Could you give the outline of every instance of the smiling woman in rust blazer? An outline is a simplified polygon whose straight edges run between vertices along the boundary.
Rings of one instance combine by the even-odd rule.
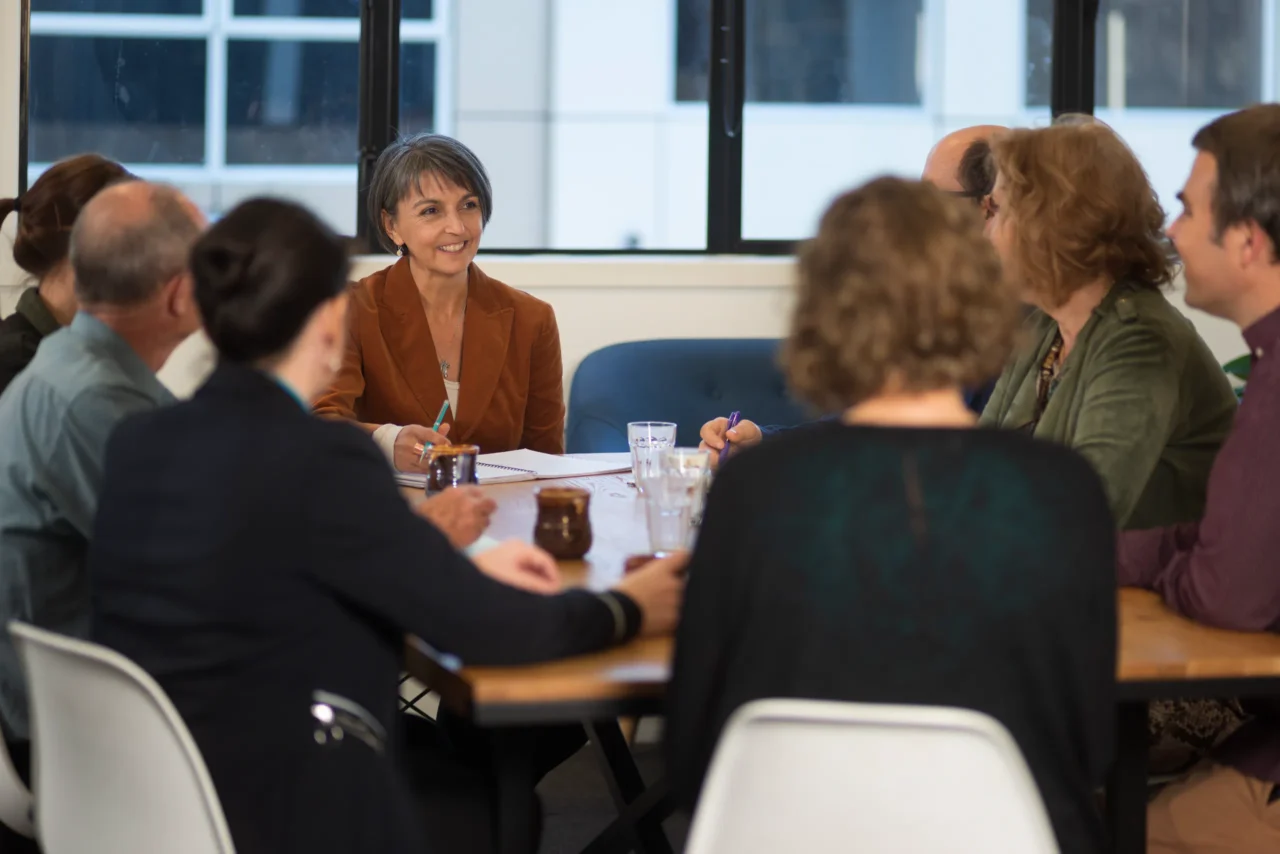
[[[482,165],[469,149],[449,137],[425,134],[398,141],[384,151],[376,165],[369,196],[370,215],[383,243],[401,257],[397,263],[354,284],[349,310],[349,337],[342,365],[329,391],[315,404],[317,414],[356,421],[370,433],[399,470],[416,471],[421,444],[447,442],[478,444],[484,453],[524,448],[563,454],[565,413],[560,342],[552,306],[487,276],[473,263],[480,237],[492,211],[492,189]],[[430,429],[446,399],[451,404],[439,434]]]

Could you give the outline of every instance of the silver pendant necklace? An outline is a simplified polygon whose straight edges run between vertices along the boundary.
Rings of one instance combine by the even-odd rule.
[[[462,316],[458,327],[451,336],[449,340],[449,346],[452,346],[462,332],[462,328],[465,324],[466,307],[464,302]],[[449,372],[452,367],[451,363],[446,358],[440,361],[440,368],[443,379],[447,380],[449,376]]]

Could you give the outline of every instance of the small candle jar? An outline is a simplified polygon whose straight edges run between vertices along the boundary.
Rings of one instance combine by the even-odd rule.
[[[538,513],[534,531],[534,543],[555,557],[564,560],[574,560],[582,558],[592,547],[593,538],[589,515],[590,492],[586,489],[566,487],[545,487],[537,492]]]
[[[425,494],[430,497],[437,494],[450,487],[478,483],[476,464],[479,448],[474,445],[447,445],[427,449]]]

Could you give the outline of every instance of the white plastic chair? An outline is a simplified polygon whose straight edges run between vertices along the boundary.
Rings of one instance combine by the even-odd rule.
[[[140,667],[113,651],[14,621],[8,624],[24,664],[32,709],[33,775],[38,836],[45,854],[233,854],[233,845],[217,795],[197,747],[173,705],[156,683]]]
[[[3,738],[0,738],[0,820],[13,831],[29,838],[35,835],[31,816],[32,802],[31,794],[17,773]]]
[[[1057,854],[1056,841],[1037,788],[1014,741],[1000,723],[981,713],[960,709],[798,700],[761,700],[744,705],[730,719],[715,752],[690,832],[686,854],[758,854],[792,851],[820,854],[856,852],[906,854]]]

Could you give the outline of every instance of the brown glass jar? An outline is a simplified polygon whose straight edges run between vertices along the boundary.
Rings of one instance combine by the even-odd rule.
[[[589,516],[590,491],[582,488],[562,487],[545,487],[537,491],[538,513],[534,531],[534,543],[560,560],[574,560],[582,558],[592,547],[593,537]]]
[[[427,496],[432,496],[454,486],[478,483],[476,464],[479,447],[474,445],[449,445],[429,448],[426,452],[426,475],[425,492]]]

